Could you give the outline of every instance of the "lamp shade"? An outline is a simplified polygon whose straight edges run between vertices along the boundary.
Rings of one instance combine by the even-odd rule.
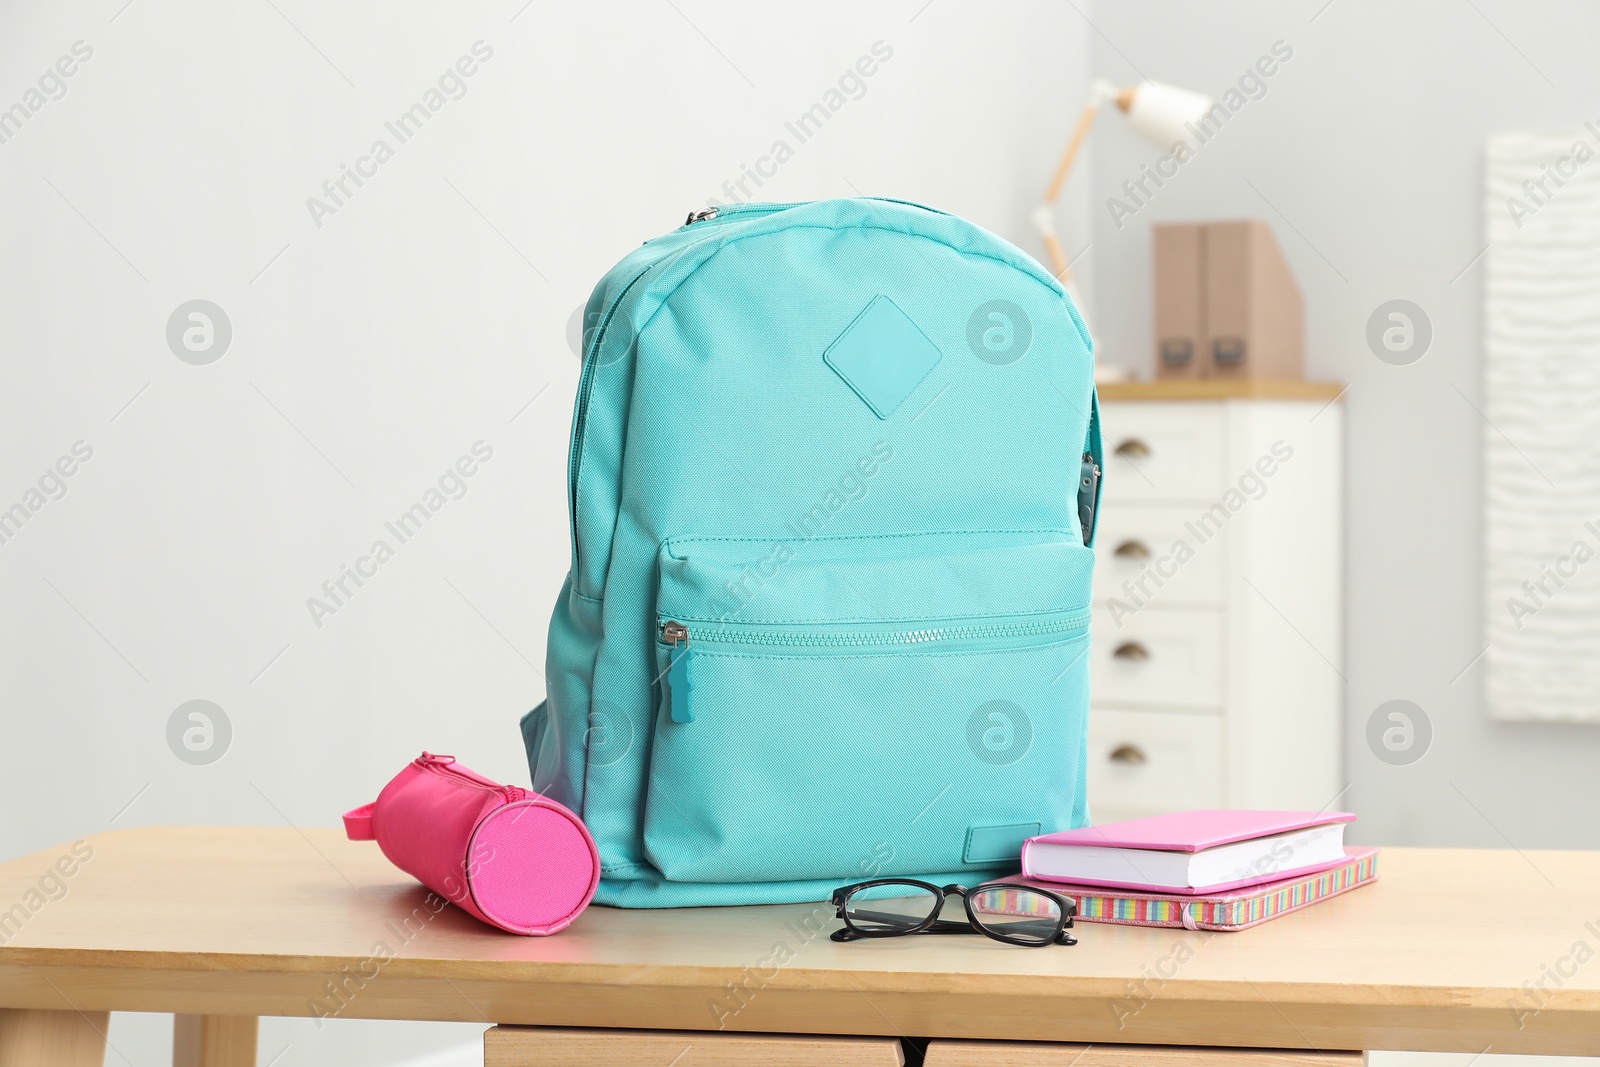
[[[1163,149],[1169,149],[1180,142],[1192,149],[1198,146],[1190,125],[1197,126],[1202,118],[1214,106],[1212,100],[1205,95],[1160,82],[1146,81],[1139,84],[1132,94],[1132,100],[1125,109],[1130,127]]]

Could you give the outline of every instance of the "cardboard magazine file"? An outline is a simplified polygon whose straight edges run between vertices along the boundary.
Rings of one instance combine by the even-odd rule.
[[[1270,226],[1260,219],[1202,223],[1165,224],[1154,227],[1157,376],[1163,378],[1304,378],[1304,299]]]
[[[1156,376],[1165,379],[1195,379],[1203,377],[1207,355],[1204,348],[1204,226],[1197,223],[1172,223],[1153,226],[1154,253]]]

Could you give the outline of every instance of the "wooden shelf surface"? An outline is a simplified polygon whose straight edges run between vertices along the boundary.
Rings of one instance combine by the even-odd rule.
[[[1331,401],[1341,397],[1348,386],[1335,382],[1319,382],[1289,379],[1258,378],[1254,379],[1162,379],[1146,381],[1111,382],[1098,384],[1100,400],[1145,401],[1218,400],[1246,399],[1251,400],[1310,400]]]

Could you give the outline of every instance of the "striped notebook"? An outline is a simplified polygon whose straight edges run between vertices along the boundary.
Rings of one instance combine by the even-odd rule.
[[[1311,874],[1209,895],[1174,896],[1025,879],[1001,879],[1033,885],[1077,900],[1079,920],[1131,925],[1229,931],[1244,929],[1332,897],[1375,880],[1378,849],[1347,847],[1345,863]]]

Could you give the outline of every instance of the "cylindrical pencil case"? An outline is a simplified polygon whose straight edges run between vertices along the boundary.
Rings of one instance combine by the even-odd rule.
[[[591,900],[598,885],[600,866],[596,844],[578,816],[560,804],[520,787],[501,785],[456,763],[453,757],[425,752],[393,778],[374,801],[343,815],[348,837],[353,840],[376,840],[387,859],[429,888],[482,921],[518,935],[547,935],[567,927]]]

